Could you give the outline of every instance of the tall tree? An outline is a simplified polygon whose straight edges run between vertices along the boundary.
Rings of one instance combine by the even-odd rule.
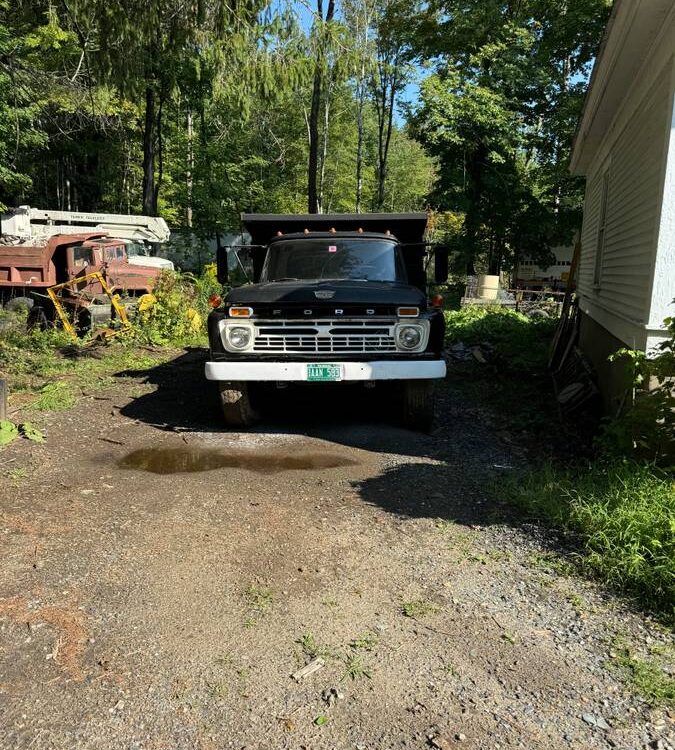
[[[329,0],[324,19],[323,0],[317,0],[317,10],[313,27],[313,34],[316,46],[310,113],[308,117],[308,140],[309,144],[307,193],[309,213],[318,213],[320,209],[318,185],[319,173],[319,120],[321,111],[322,95],[326,97],[327,79],[327,55],[331,39],[332,25],[335,13],[335,0]]]
[[[574,126],[580,112],[586,80],[608,11],[608,0],[525,0],[515,3],[492,0],[432,0],[413,32],[415,49],[425,57],[435,59],[436,72],[423,84],[421,100],[414,118],[415,134],[442,163],[435,194],[440,206],[464,212],[464,228],[460,244],[469,272],[479,255],[493,272],[520,254],[547,256],[552,245],[569,242],[580,213],[581,184],[565,172]]]

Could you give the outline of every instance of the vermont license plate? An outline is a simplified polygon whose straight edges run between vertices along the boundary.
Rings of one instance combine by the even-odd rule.
[[[338,381],[342,379],[342,367],[338,364],[307,364],[307,381]]]

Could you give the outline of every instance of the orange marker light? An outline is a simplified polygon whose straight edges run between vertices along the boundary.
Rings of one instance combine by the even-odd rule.
[[[430,302],[433,307],[443,307],[444,301],[443,295],[437,294],[433,296],[432,295]]]
[[[208,299],[208,303],[210,307],[215,308],[219,308],[222,303],[222,298],[217,294],[212,294]]]
[[[231,307],[229,311],[229,317],[247,318],[251,317],[253,310],[249,307]]]
[[[417,317],[419,314],[419,307],[400,307],[396,310],[399,317]]]

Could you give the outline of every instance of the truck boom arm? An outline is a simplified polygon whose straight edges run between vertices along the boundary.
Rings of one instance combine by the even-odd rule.
[[[164,243],[170,239],[170,232],[164,218],[136,215],[92,213],[45,210],[25,206],[21,206],[11,213],[0,218],[0,233],[27,239],[53,236],[57,234],[71,234],[75,232],[105,232],[113,237],[141,242]]]

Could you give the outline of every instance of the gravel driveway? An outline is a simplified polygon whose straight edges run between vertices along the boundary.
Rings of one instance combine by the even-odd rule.
[[[0,744],[1,748],[293,749],[484,748],[669,748],[674,718],[635,697],[610,665],[612,645],[617,636],[638,644],[665,644],[670,637],[601,587],[565,574],[555,555],[555,541],[504,516],[484,481],[510,471],[515,457],[494,436],[486,415],[446,386],[442,392],[439,428],[431,437],[407,432],[387,422],[387,404],[373,392],[318,391],[300,400],[291,389],[280,394],[286,405],[251,434],[222,431],[210,389],[202,379],[200,353],[190,352],[148,373],[124,373],[112,388],[84,398],[74,409],[47,417],[45,444],[14,443],[0,454]],[[304,679],[291,676],[308,663],[319,668]]]

